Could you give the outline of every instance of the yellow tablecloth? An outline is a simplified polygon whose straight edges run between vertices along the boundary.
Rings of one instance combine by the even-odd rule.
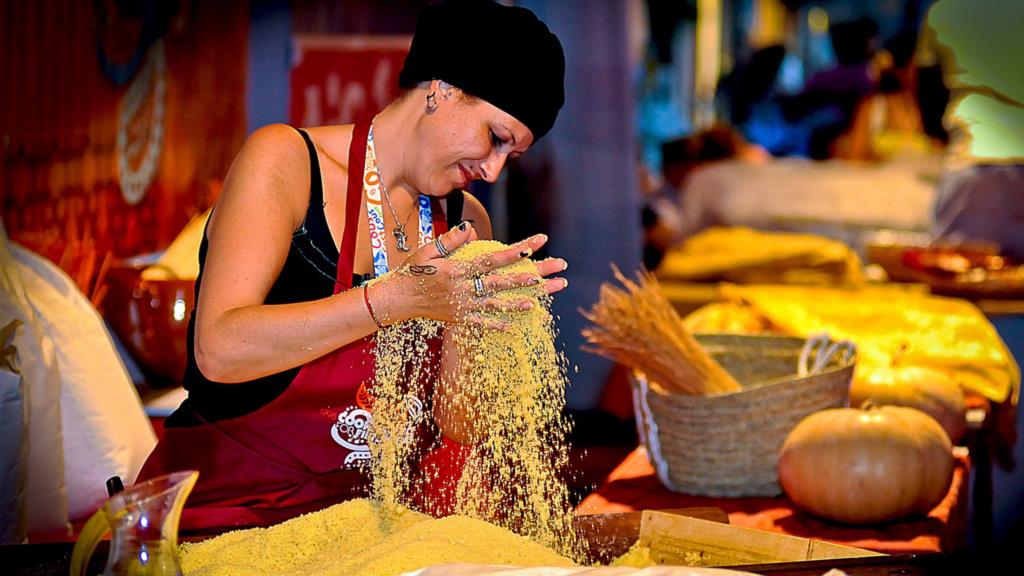
[[[934,296],[895,285],[869,285],[857,288],[840,288],[774,285],[724,285],[719,292],[724,301],[701,308],[687,318],[688,327],[695,332],[756,332],[766,330],[800,336],[826,331],[834,338],[850,339],[858,345],[860,367],[885,366],[903,343],[908,346],[900,365],[922,365],[947,371],[965,388],[998,403],[1008,400],[1016,404],[1019,395],[1020,375],[1019,367],[992,325],[977,307],[965,300]]]

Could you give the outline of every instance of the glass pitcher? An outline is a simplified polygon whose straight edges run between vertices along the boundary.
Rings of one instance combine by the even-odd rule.
[[[73,550],[69,572],[70,576],[85,576],[89,561],[98,543],[110,532],[111,536],[110,554],[103,575],[182,575],[177,552],[177,536],[180,517],[183,506],[198,477],[197,471],[181,471],[152,479],[132,486],[108,499],[104,506],[93,515],[85,525]]]

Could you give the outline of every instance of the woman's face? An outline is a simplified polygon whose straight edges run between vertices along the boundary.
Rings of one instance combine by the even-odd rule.
[[[446,100],[441,89],[434,94],[439,107],[435,112],[423,115],[419,126],[420,136],[417,140],[416,161],[411,172],[411,183],[419,192],[433,196],[444,196],[454,189],[463,189],[474,180],[496,181],[508,158],[516,158],[527,150],[533,141],[533,135],[525,125],[512,116],[481,99],[469,97],[457,89],[451,89]]]

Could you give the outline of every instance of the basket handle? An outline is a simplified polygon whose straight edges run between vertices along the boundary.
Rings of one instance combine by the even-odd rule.
[[[658,426],[651,411],[648,401],[649,388],[646,376],[635,371],[632,374],[634,385],[632,390],[638,430],[647,449],[648,455],[662,484],[673,491],[677,490],[669,475],[668,464],[661,452],[658,430]]]
[[[846,362],[856,354],[856,345],[848,340],[842,340],[832,343],[830,336],[826,331],[808,336],[800,353],[797,372],[800,377],[814,375],[822,372],[838,354],[842,354],[842,361]],[[811,364],[812,354],[814,359]]]

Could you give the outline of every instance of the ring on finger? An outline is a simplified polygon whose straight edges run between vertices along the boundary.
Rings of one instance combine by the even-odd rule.
[[[440,237],[434,239],[434,244],[437,250],[442,257],[447,257],[451,253],[444,245]]]
[[[483,281],[481,276],[474,276],[473,283],[476,296],[483,297],[487,295],[484,286]]]

